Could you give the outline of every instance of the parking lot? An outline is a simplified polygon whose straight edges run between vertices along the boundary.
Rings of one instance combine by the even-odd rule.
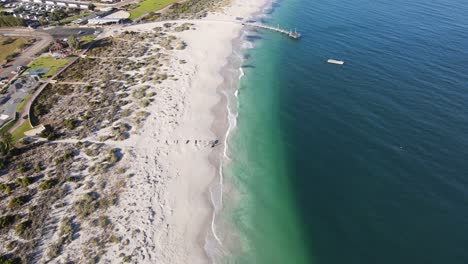
[[[91,35],[95,35],[100,32],[103,31],[99,28],[91,28],[77,27],[73,28],[69,27],[52,27],[54,28],[44,29],[39,29],[36,31],[40,32],[44,32],[51,35],[54,39],[62,39],[67,38],[72,35],[74,35],[78,37]]]

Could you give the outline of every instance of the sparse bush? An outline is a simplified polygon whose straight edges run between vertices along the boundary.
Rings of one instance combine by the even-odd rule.
[[[52,259],[58,256],[60,253],[62,247],[61,243],[57,242],[58,243],[54,243],[48,248],[47,255],[50,259]]]
[[[96,211],[98,207],[97,204],[96,200],[98,200],[98,194],[93,192],[91,192],[84,195],[83,194],[83,198],[76,202],[74,208],[78,215],[82,218],[84,218],[90,215]]]
[[[17,208],[27,203],[28,201],[28,197],[26,196],[18,196],[20,197],[15,197],[11,199],[8,205],[9,208]]]
[[[0,184],[0,191],[4,191],[8,196],[11,193],[12,189],[11,184]]]
[[[75,120],[67,119],[64,123],[66,127],[70,130],[74,129],[76,126],[77,122]]]
[[[38,164],[37,163],[34,167],[34,171],[36,172],[40,172],[42,170],[40,165]]]
[[[124,256],[122,260],[123,262],[128,263],[131,261],[131,257],[129,254],[128,256]]]
[[[100,216],[98,220],[99,226],[102,228],[107,228],[107,227],[110,223],[110,221],[107,216]]]
[[[39,189],[42,190],[47,190],[53,188],[56,184],[57,186],[58,180],[56,179],[48,179],[44,181],[39,185]]]
[[[118,155],[118,149],[114,149],[116,148],[109,150],[108,156],[109,158],[109,162],[111,163],[115,163],[119,161],[120,159]]]
[[[115,243],[116,244],[120,242],[121,238],[115,235],[111,235],[109,238],[109,240],[111,243]]]
[[[20,164],[19,163],[18,170],[20,173],[24,173],[24,172],[28,171],[28,167],[24,164]]]
[[[0,257],[0,264],[20,264],[21,262],[21,260],[17,257],[5,255],[1,256]]]
[[[16,234],[20,235],[24,235],[24,234],[31,226],[32,222],[30,220],[26,220],[17,225],[15,229]]]
[[[18,246],[18,242],[16,241],[11,241],[7,243],[6,248],[7,250],[11,251],[16,247]]]
[[[140,104],[141,107],[145,107],[149,106],[151,102],[149,101],[151,100],[145,99],[141,101]]]
[[[0,229],[2,229],[11,225],[15,222],[16,218],[16,216],[12,215],[6,215],[1,217],[0,218]]]
[[[27,187],[29,185],[33,183],[33,181],[31,177],[21,177],[23,178],[18,178],[16,179],[16,183],[23,187]]]
[[[64,217],[61,222],[60,231],[60,236],[65,243],[69,243],[73,240],[73,236],[74,232],[73,224],[72,220],[68,217]]]

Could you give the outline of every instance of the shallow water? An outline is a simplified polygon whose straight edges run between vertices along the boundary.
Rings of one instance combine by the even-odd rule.
[[[298,42],[275,33],[261,31],[248,34],[262,36],[247,39],[255,44],[255,49],[245,50],[244,75],[239,86],[238,126],[230,142],[231,163],[226,169],[226,181],[237,190],[232,203],[227,202],[223,217],[232,223],[234,230],[240,235],[239,248],[227,260],[234,263],[468,263],[468,191],[468,138],[468,92],[468,79],[465,65],[468,61],[468,3],[460,0],[412,1],[322,1],[284,0],[274,5],[274,11],[263,19],[265,23],[298,29],[305,36]],[[345,60],[344,66],[326,64],[328,58]]]

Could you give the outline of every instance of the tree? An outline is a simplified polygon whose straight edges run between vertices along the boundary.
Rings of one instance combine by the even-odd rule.
[[[60,9],[56,9],[58,10],[54,10],[49,16],[49,18],[53,21],[59,21],[64,18],[66,17],[66,13],[62,10]]]
[[[79,40],[75,37],[77,36],[71,35],[72,36],[68,37],[68,43],[71,48],[75,50],[79,49],[80,45]]]
[[[14,143],[14,139],[11,133],[5,132],[7,133],[2,134],[0,144],[0,151],[2,154],[5,153],[4,155],[8,154],[8,153],[12,148]]]
[[[88,4],[88,9],[92,11],[94,11],[96,7],[93,3],[89,3],[91,4]]]

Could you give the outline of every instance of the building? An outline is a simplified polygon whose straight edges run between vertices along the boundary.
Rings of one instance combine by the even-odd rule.
[[[118,24],[122,22],[122,19],[117,18],[95,17],[97,18],[90,19],[88,20],[88,24],[93,25],[101,25],[114,24]]]
[[[65,1],[59,1],[41,0],[21,0],[21,2],[31,3],[42,4],[53,6],[58,6],[62,7],[71,8],[88,9],[88,4],[84,4],[79,2]]]

